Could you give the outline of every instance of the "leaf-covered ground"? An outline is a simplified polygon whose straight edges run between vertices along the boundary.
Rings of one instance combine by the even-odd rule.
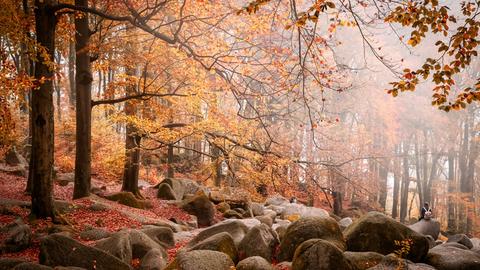
[[[64,200],[73,204],[71,210],[61,216],[62,220],[67,222],[72,230],[74,238],[88,245],[94,243],[91,241],[85,241],[79,238],[78,234],[87,228],[101,228],[110,232],[114,232],[126,228],[137,228],[142,226],[138,219],[134,218],[136,216],[144,218],[159,219],[189,220],[190,216],[185,212],[176,206],[155,198],[155,190],[149,187],[141,192],[146,198],[151,200],[152,208],[147,210],[135,209],[97,197],[87,198],[72,201],[73,185],[62,186],[54,184],[54,198],[57,200]],[[12,222],[18,218],[30,226],[34,235],[34,240],[31,247],[21,252],[1,254],[1,257],[20,258],[26,259],[32,261],[38,261],[39,245],[38,238],[59,227],[50,220],[31,220],[29,216],[30,211],[28,208],[16,206],[12,207],[0,207],[0,227]],[[31,198],[24,192],[26,185],[26,178],[12,175],[0,172],[0,200],[9,199],[30,202]],[[89,208],[91,205],[98,201],[108,206],[108,209],[101,211],[94,211]],[[117,183],[109,183],[106,187],[107,192],[115,192],[120,190],[121,185]],[[179,242],[175,247],[167,252],[172,255],[176,254],[177,249],[183,246],[186,242]],[[93,179],[92,186],[105,186],[103,182]],[[6,236],[0,233],[0,241]]]

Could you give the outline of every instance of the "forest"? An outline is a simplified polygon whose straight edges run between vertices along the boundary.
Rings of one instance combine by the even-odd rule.
[[[157,0],[0,0],[0,269],[57,269],[228,270],[405,269],[480,270],[480,60],[478,56],[480,0]]]

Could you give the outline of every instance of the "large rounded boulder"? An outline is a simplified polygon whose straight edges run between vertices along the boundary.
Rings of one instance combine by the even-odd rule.
[[[272,228],[265,224],[260,224],[250,229],[241,242],[239,246],[239,252],[241,258],[246,257],[259,256],[265,259],[270,261],[273,257],[275,249],[279,242],[277,234]]]
[[[232,237],[229,233],[225,232],[221,232],[210,237],[192,246],[187,248],[188,251],[197,250],[210,250],[222,252],[228,255],[234,262],[238,262],[238,251],[236,246]]]
[[[233,262],[228,255],[221,252],[206,250],[196,250],[188,252],[183,252],[179,253],[176,259],[176,265],[178,270],[231,270],[235,266]]]
[[[409,228],[416,232],[424,235],[428,235],[432,236],[434,240],[437,240],[440,232],[440,222],[435,219],[423,219],[409,226]]]
[[[238,220],[226,220],[209,227],[202,231],[196,236],[187,244],[187,248],[192,247],[198,243],[210,237],[223,232],[227,232],[232,238],[237,247],[241,241],[248,231],[248,227],[245,224]]]
[[[345,257],[351,264],[356,270],[365,270],[375,266],[380,263],[383,259],[384,255],[374,252],[350,252],[348,251],[343,253]]]
[[[349,261],[345,258],[342,251],[335,245],[326,240],[318,239],[311,239],[304,242],[296,249],[292,263],[292,270],[328,270],[332,269],[341,270],[353,270],[353,268]]]
[[[236,270],[271,270],[275,269],[273,267],[268,261],[261,257],[257,256],[252,256],[254,257],[249,257],[239,262],[236,267]]]
[[[409,252],[401,255],[414,262],[422,261],[427,255],[429,248],[429,243],[426,237],[412,230],[406,226],[379,212],[371,212],[356,221],[344,231],[348,251],[355,251],[362,252],[371,251],[386,255],[400,250],[404,247],[408,245]]]
[[[290,261],[293,257],[296,248],[305,241],[314,238],[326,240],[337,246],[342,251],[346,249],[346,247],[342,233],[337,223],[333,218],[327,217],[323,218],[319,217],[309,217],[300,219],[292,223],[287,229],[280,245],[280,252],[278,256],[278,261]]]
[[[426,258],[426,263],[433,266],[439,270],[476,270],[480,269],[480,254],[468,249],[464,246],[460,244],[456,243],[447,243],[436,246],[430,250]]]
[[[187,199],[182,202],[182,209],[186,211],[190,214],[197,216],[199,226],[209,226],[214,223],[215,207],[214,205],[205,194],[199,194]]]
[[[119,259],[97,248],[86,246],[68,237],[61,234],[52,234],[41,240],[40,247],[39,262],[44,265],[53,266],[74,266],[87,269],[108,270],[129,270],[131,269],[130,265],[123,262]]]

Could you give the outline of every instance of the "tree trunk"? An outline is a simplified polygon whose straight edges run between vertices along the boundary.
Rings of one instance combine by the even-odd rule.
[[[221,186],[222,178],[221,166],[220,149],[216,146],[213,144],[211,144],[211,153],[213,157],[214,167],[215,171],[214,172],[214,182],[215,186],[219,187]]]
[[[399,158],[395,158],[394,163],[394,185],[393,190],[392,211],[392,218],[396,219],[398,216],[398,204],[400,184],[400,174],[401,176],[400,167],[400,163]],[[395,153],[398,154],[400,153],[399,148],[397,144]]]
[[[32,202],[31,211],[32,215],[38,218],[54,217],[52,174],[54,158],[54,117],[53,94],[53,69],[49,67],[48,63],[54,61],[56,17],[50,6],[56,1],[50,0],[35,0],[35,7],[36,38],[39,45],[43,46],[47,51],[48,56],[39,55],[39,60],[35,66],[35,77],[36,81],[45,80],[38,88],[32,92],[32,152],[31,157],[32,161],[29,171],[32,177]]]
[[[75,41],[71,40],[69,43],[68,65],[68,69],[69,89],[69,99],[70,105],[74,110],[75,106],[76,100],[75,77],[75,60],[76,48]],[[80,35],[77,32],[75,36]],[[73,19],[74,16],[69,17]]]
[[[455,203],[452,197],[456,189],[455,172],[455,167],[454,165],[455,161],[454,150],[450,149],[448,156],[448,222],[447,226],[449,234],[450,233],[456,233],[457,231],[457,227],[455,215]]]
[[[75,80],[76,100],[76,144],[75,167],[75,181],[73,197],[75,199],[89,196],[91,185],[91,94],[91,87],[93,79],[91,71],[91,62],[88,48],[90,36],[90,32],[88,24],[88,15],[84,14],[83,16],[75,18],[75,24],[76,32],[75,36],[76,42],[75,48],[76,54],[76,60],[75,64],[76,68]],[[88,7],[88,0],[75,0],[76,6]]]
[[[174,155],[173,151],[174,149],[173,144],[169,144],[168,146],[167,153],[167,177],[170,178],[174,178],[174,169],[173,165],[174,161]]]
[[[400,205],[400,222],[405,222],[405,220],[407,213],[408,201],[409,189],[410,179],[409,175],[408,152],[408,147],[409,146],[404,143],[403,148],[403,155],[404,153],[403,162],[403,172],[402,177],[403,175],[402,183]]]
[[[387,194],[387,186],[389,166],[390,160],[385,160],[384,162],[380,163],[379,173],[380,183],[379,205],[385,210],[386,206]]]

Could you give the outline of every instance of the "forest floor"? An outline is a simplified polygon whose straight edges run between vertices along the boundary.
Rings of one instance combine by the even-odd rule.
[[[187,220],[191,217],[177,206],[166,201],[156,199],[156,191],[152,188],[146,188],[141,192],[145,198],[150,200],[152,207],[146,210],[132,208],[95,196],[76,200],[72,200],[73,190],[73,185],[61,186],[54,183],[54,199],[68,202],[70,206],[68,211],[61,215],[62,220],[68,222],[68,229],[75,239],[87,245],[95,243],[92,241],[87,241],[80,238],[79,233],[88,228],[100,228],[110,232],[115,232],[127,228],[138,228],[142,226],[142,219],[153,220]],[[49,220],[34,220],[29,217],[30,211],[29,207],[19,206],[22,202],[30,204],[31,197],[25,193],[27,178],[0,172],[0,227],[10,223],[19,218],[32,229],[33,237],[33,246],[21,252],[0,254],[0,257],[21,258],[32,261],[38,261],[39,247],[39,238],[53,230],[63,230],[66,226],[56,224]],[[106,186],[106,193],[119,192],[122,185],[118,183],[104,183],[96,179],[92,179],[92,186]],[[109,208],[104,211],[95,211],[89,208],[93,204],[100,201]],[[176,246],[167,251],[172,259],[177,250],[185,244],[187,240],[178,242]],[[10,200],[15,200],[14,206],[7,206]],[[0,242],[5,236],[0,233]]]

